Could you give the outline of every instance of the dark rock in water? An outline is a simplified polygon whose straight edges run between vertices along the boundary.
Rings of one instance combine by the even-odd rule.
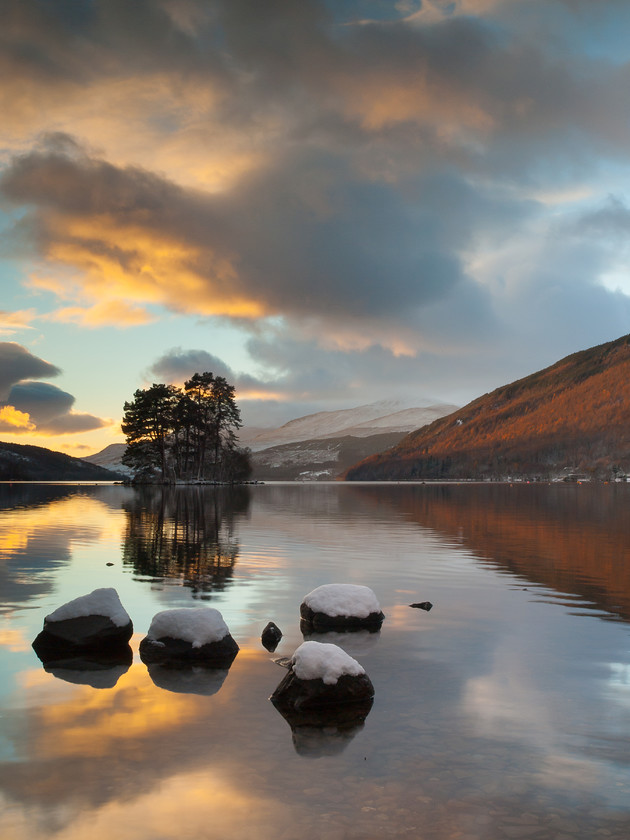
[[[408,605],[413,608],[418,608],[427,611],[431,611],[433,604],[430,602],[427,601],[423,602],[415,603]]]
[[[301,619],[316,632],[331,630],[379,629],[385,617],[381,610],[374,592],[366,586],[351,584],[324,584],[313,590],[305,596],[300,606]]]
[[[274,652],[282,637],[282,633],[275,623],[270,621],[265,627],[262,632],[261,641],[264,647],[270,652]]]
[[[227,668],[231,665],[239,650],[239,646],[229,633],[221,639],[195,647],[192,643],[183,639],[168,637],[163,637],[156,639],[147,636],[140,643],[139,650],[141,659],[145,664],[160,663],[168,665],[187,664],[204,664],[212,667]]]
[[[365,617],[349,616],[332,616],[322,612],[315,612],[303,602],[300,607],[301,622],[300,626],[304,635],[310,632],[325,632],[331,630],[343,630],[347,631],[367,629],[375,632],[379,630],[385,617],[382,611],[371,613]]]
[[[191,694],[206,696],[212,696],[220,690],[229,672],[229,667],[221,668],[209,667],[205,665],[182,665],[174,666],[170,664],[152,663],[147,665],[148,672],[155,685],[163,689],[174,693]]]
[[[90,686],[97,689],[105,689],[114,687],[122,675],[127,672],[133,660],[133,655],[131,647],[127,646],[106,656],[91,655],[87,654],[82,656],[46,662],[43,669],[57,678],[73,684]]]
[[[199,664],[219,668],[228,668],[238,652],[239,646],[231,635],[219,611],[210,607],[182,608],[161,611],[154,616],[146,636],[140,643],[139,650],[142,661],[146,664],[159,663],[175,666]]]
[[[321,714],[322,725],[326,725],[325,721],[334,707],[371,703],[374,696],[374,688],[367,674],[354,675],[342,674],[334,684],[327,684],[320,678],[306,680],[298,678],[292,669],[290,670],[272,694],[270,700],[283,714],[288,720],[292,715]]]
[[[133,633],[132,621],[123,626],[116,625],[109,617],[101,615],[90,615],[49,622],[45,621],[44,628],[31,645],[40,659],[44,663],[71,658],[86,653],[103,653],[127,648],[129,640]]]
[[[133,632],[132,622],[122,605],[115,588],[101,588],[64,604],[45,618],[42,632],[37,636],[32,645],[39,658],[45,663],[81,656],[85,654],[96,654],[98,658],[106,657],[117,651],[126,649]]]

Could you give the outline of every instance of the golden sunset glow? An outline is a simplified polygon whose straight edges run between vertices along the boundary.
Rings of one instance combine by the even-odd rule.
[[[5,406],[0,409],[0,429],[7,430],[15,429],[26,430],[33,430],[36,426],[31,422],[28,414],[18,410],[11,406]]]
[[[125,402],[162,370],[181,383],[198,371],[200,359],[235,386],[245,427],[273,429],[308,414],[387,402],[461,405],[576,351],[624,336],[630,322],[630,284],[624,235],[628,212],[626,173],[630,131],[621,117],[628,46],[621,37],[630,14],[617,0],[601,0],[596,14],[588,3],[511,0],[437,0],[339,4],[310,0],[292,7],[234,9],[222,0],[169,0],[144,7],[90,4],[77,9],[30,0],[11,0],[2,50],[0,176],[3,302],[0,336],[19,338],[29,364],[0,342],[2,432],[6,440],[88,455],[125,440],[119,428]],[[129,40],[129,31],[143,32],[141,43]]]

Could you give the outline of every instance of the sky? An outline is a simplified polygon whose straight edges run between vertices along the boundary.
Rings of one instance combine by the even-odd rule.
[[[82,457],[124,439],[119,427],[125,401],[154,382],[181,384],[195,372],[211,371],[233,383],[246,426],[275,426],[305,414],[387,400],[410,406],[442,401],[459,405],[571,353],[630,333],[630,5],[624,0],[107,0],[4,0],[0,48],[0,440],[36,444]]]

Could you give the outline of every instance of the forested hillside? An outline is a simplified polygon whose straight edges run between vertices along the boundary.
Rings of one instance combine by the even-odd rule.
[[[0,481],[112,481],[121,479],[122,475],[63,453],[36,446],[7,443],[0,443]]]
[[[567,468],[605,477],[630,470],[630,335],[618,340],[576,353],[543,370],[484,395],[454,413],[408,435],[391,449],[367,459],[347,471],[347,480],[467,478],[522,476],[548,478]]]

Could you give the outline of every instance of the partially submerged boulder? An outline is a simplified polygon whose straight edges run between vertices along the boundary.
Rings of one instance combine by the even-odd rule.
[[[199,663],[214,667],[229,667],[239,650],[239,646],[231,636],[220,612],[210,607],[182,608],[162,611],[154,616],[146,636],[140,643],[139,650],[142,661],[146,664],[153,663],[176,664]]]
[[[332,629],[350,630],[357,629],[379,629],[385,617],[373,591],[366,586],[350,584],[325,584],[311,591],[304,599],[300,607],[300,614],[303,621],[315,631],[324,631]]]
[[[279,627],[274,622],[270,621],[263,630],[261,636],[261,641],[264,647],[270,652],[274,652],[276,649],[282,637],[282,633]]]
[[[125,651],[133,632],[132,621],[122,605],[115,588],[101,588],[66,603],[44,618],[44,628],[31,644],[41,661],[45,663],[65,660],[85,654],[94,654],[105,657],[118,651]]]
[[[298,647],[288,662],[288,673],[274,691],[270,699],[292,725],[296,725],[300,717],[306,715],[309,723],[326,724],[326,715],[335,713],[342,706],[366,706],[368,713],[374,694],[374,687],[361,665],[338,646],[308,640]]]

